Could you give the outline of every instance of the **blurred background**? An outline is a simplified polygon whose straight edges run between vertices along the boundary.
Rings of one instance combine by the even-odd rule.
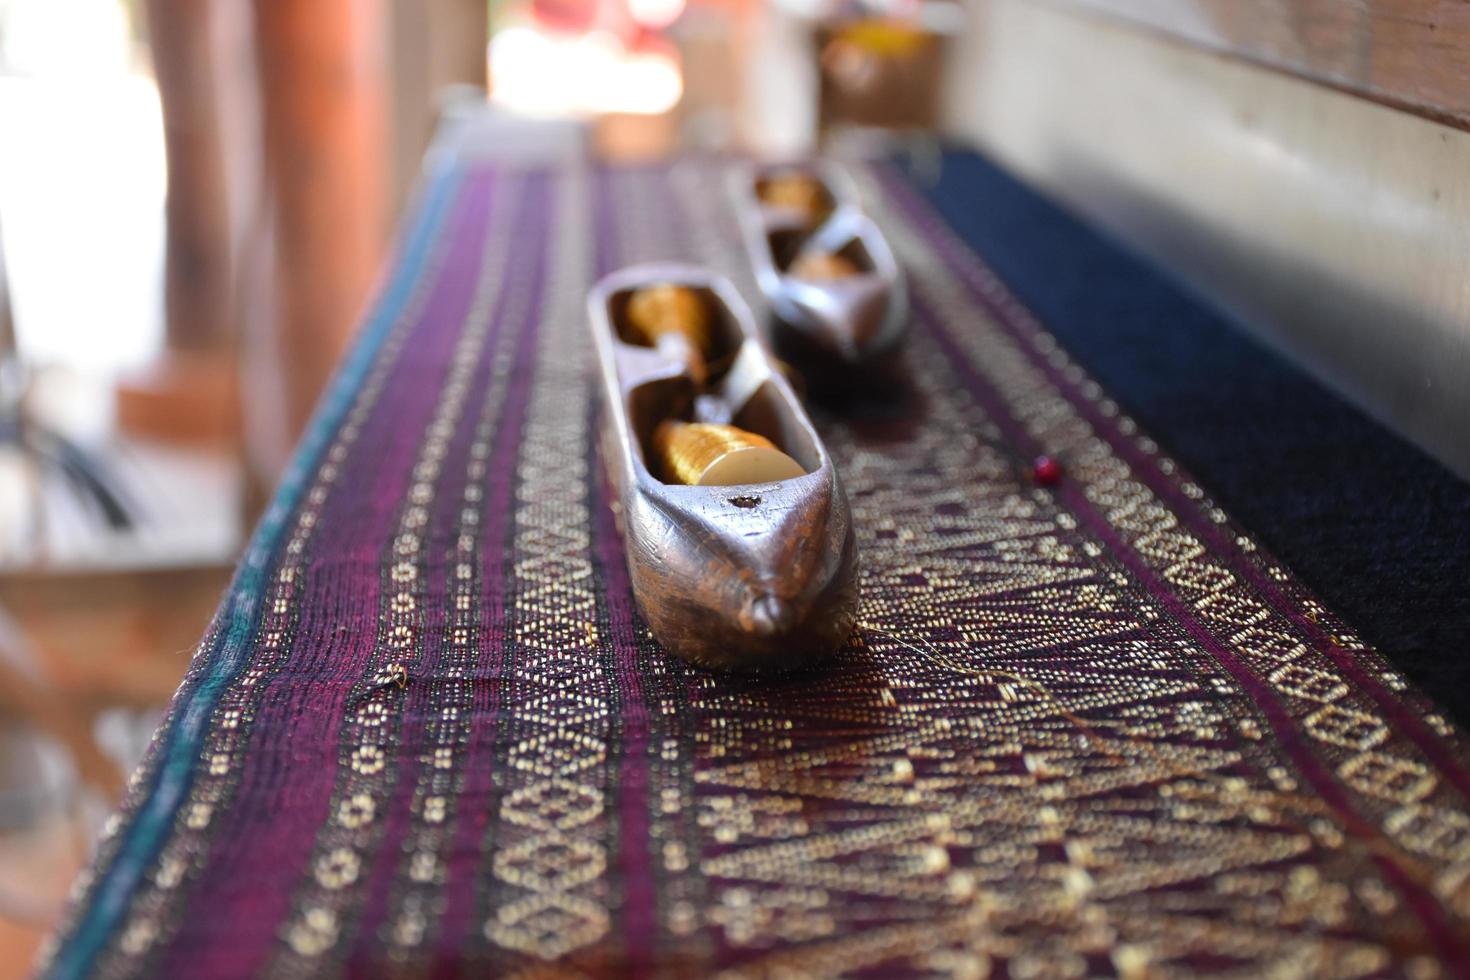
[[[364,308],[434,132],[471,116],[489,153],[642,161],[691,150],[790,156],[822,151],[905,154],[921,176],[941,166],[941,141],[977,145],[1010,170],[1146,256],[1461,474],[1470,475],[1470,42],[1470,5],[1460,0],[124,0],[0,0],[0,977],[23,974],[188,663],[248,533]]]

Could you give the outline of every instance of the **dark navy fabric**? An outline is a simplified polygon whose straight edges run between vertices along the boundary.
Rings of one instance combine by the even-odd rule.
[[[914,171],[914,182],[964,240],[985,259],[1114,399],[1322,599],[1463,724],[1470,724],[1470,485],[1330,391],[1133,252],[1076,219],[982,157],[966,151],[948,151],[939,176]]]

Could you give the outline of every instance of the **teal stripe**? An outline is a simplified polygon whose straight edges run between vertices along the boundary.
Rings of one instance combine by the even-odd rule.
[[[115,860],[98,879],[68,941],[60,948],[49,970],[53,977],[84,977],[122,919],[135,890],[154,859],[192,783],[193,767],[219,696],[241,668],[257,623],[260,599],[288,521],[335,434],[340,427],[392,327],[404,311],[424,267],[458,181],[456,170],[446,167],[428,179],[417,221],[405,241],[398,264],[379,304],[362,328],[360,338],[344,361],[298,447],[238,569],[223,608],[223,622],[215,641],[220,646],[207,659],[206,673],[191,693],[181,693],[185,703],[174,711],[152,789],[126,830]]]

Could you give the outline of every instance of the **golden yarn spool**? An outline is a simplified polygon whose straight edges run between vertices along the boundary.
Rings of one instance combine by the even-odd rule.
[[[681,285],[662,283],[639,288],[629,298],[627,313],[629,322],[651,343],[666,333],[677,333],[686,336],[702,351],[708,348],[710,337],[710,322],[709,311],[703,297],[694,289]]]
[[[629,299],[626,313],[628,322],[645,342],[653,346],[671,359],[685,363],[696,385],[703,385],[707,376],[705,359],[711,344],[709,311],[703,297],[691,287],[664,283],[636,289]]]
[[[757,194],[764,204],[794,211],[800,214],[811,224],[815,224],[831,210],[831,203],[825,188],[816,178],[804,173],[788,173],[773,176],[762,182]]]
[[[812,282],[823,282],[847,278],[858,275],[860,271],[854,262],[840,254],[819,252],[807,252],[798,257],[787,272],[790,276]]]
[[[673,483],[701,486],[723,486],[774,482],[804,475],[805,471],[800,464],[763,436],[731,425],[710,423],[688,423],[671,420],[662,423],[656,431],[654,442],[665,471]]]

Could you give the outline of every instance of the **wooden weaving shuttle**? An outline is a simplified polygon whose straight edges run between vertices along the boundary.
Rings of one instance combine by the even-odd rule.
[[[617,511],[636,602],[655,638],[669,651],[701,666],[739,671],[797,666],[833,652],[850,635],[857,609],[857,550],[848,503],[831,458],[790,387],[758,339],[750,312],[728,281],[700,268],[656,263],[624,269],[606,277],[589,292],[589,315],[604,398],[603,454],[619,505]],[[736,432],[742,442],[770,447],[752,455],[779,456],[791,470],[781,479],[723,485],[689,485],[672,475],[670,431],[688,436],[703,430]],[[647,289],[670,286],[691,291],[707,311],[707,374],[698,385],[687,363],[654,345],[629,320],[629,303]]]
[[[893,251],[878,226],[861,211],[851,180],[834,166],[816,163],[764,165],[736,172],[731,179],[744,241],[758,284],[772,310],[771,341],[777,355],[806,369],[838,370],[871,367],[896,348],[904,336],[908,318],[906,285]]]

